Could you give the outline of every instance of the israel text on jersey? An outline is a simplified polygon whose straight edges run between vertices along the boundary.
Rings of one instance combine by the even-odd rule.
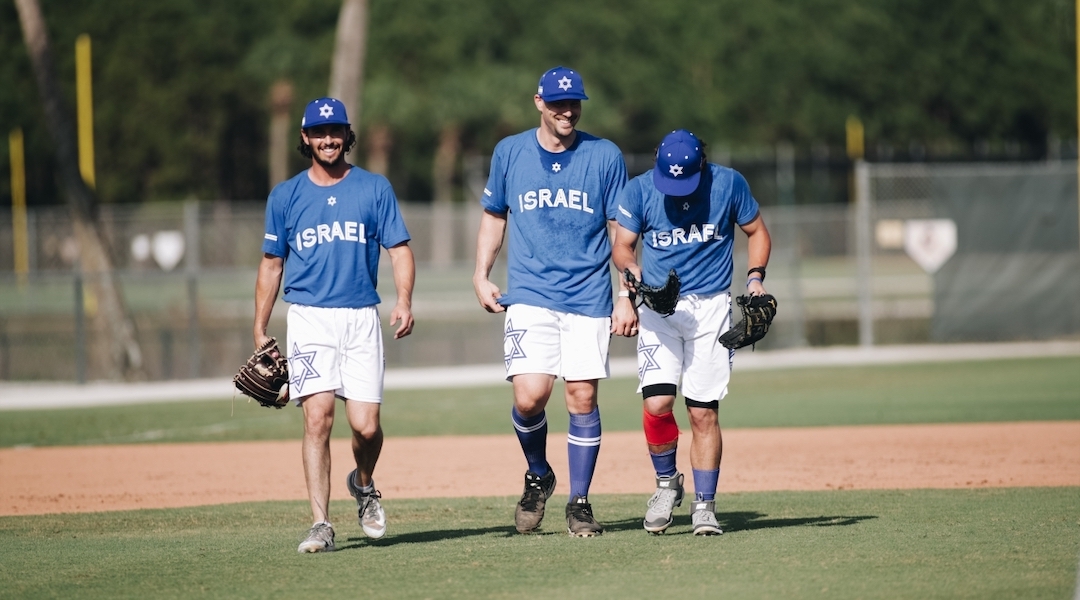
[[[725,235],[719,232],[717,225],[710,223],[704,223],[700,227],[696,224],[691,224],[689,228],[674,228],[669,231],[650,231],[647,237],[651,246],[655,248],[674,246],[696,243],[703,243],[711,241],[724,241]]]
[[[537,190],[531,190],[517,196],[520,212],[544,208],[556,208],[560,207],[582,211],[591,214],[595,211],[589,204],[589,196],[587,192],[574,189],[565,190],[561,188],[554,191],[544,188]]]

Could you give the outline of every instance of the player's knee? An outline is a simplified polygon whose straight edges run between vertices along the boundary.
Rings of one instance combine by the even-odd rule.
[[[647,443],[654,446],[658,446],[668,444],[677,440],[679,435],[679,430],[673,412],[668,412],[661,415],[652,415],[647,410],[643,410],[643,426]]]

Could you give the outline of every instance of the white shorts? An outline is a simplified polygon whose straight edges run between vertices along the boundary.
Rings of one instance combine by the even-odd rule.
[[[637,349],[639,382],[638,393],[646,386],[657,384],[680,384],[680,378],[683,396],[702,403],[719,400],[726,396],[734,353],[718,342],[718,337],[729,329],[731,322],[730,292],[723,292],[710,296],[688,295],[680,298],[674,314],[665,318],[650,309],[643,307],[639,310],[639,328]]]
[[[504,359],[508,381],[515,375],[532,373],[549,374],[570,381],[583,381],[609,378],[608,354],[610,338],[610,317],[597,318],[521,304],[512,304],[506,311],[504,334]]]
[[[323,308],[292,304],[289,308],[287,319],[288,356],[290,380],[290,396],[300,405],[300,399],[313,394],[332,390],[340,398],[381,404],[385,366],[382,335],[378,311],[375,306],[360,308]]]

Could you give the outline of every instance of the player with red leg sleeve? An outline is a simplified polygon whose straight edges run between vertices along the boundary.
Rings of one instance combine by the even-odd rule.
[[[665,317],[647,306],[639,307],[638,367],[639,388],[644,400],[643,428],[656,475],[656,489],[648,504],[643,528],[652,533],[662,533],[673,523],[673,508],[682,504],[685,477],[675,468],[679,431],[672,411],[678,386],[682,388],[692,432],[690,455],[695,495],[690,509],[694,535],[717,535],[723,533],[715,515],[715,498],[720,472],[722,438],[718,418],[719,401],[726,395],[734,353],[718,341],[731,326],[732,250],[735,224],[747,234],[750,270],[746,284],[750,295],[766,295],[763,282],[772,242],[746,181],[737,171],[707,162],[704,143],[686,129],[668,133],[657,149],[656,164],[652,170],[631,180],[618,198],[618,225],[612,259],[620,274],[629,271],[635,281],[654,286],[663,285],[673,268],[682,284],[674,313]],[[639,240],[642,244],[641,265],[637,263],[635,253]]]

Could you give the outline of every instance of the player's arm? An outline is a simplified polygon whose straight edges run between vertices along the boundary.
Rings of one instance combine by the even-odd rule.
[[[741,230],[748,236],[748,270],[757,267],[765,268],[768,264],[771,252],[771,238],[760,212],[757,216],[746,225],[740,225]],[[766,293],[763,283],[760,279],[764,279],[760,274],[756,273],[748,277],[747,289],[750,295],[762,295]]]
[[[495,261],[502,247],[507,223],[507,214],[498,214],[485,210],[482,216],[478,234],[476,262],[473,280],[475,293],[482,307],[489,312],[494,313],[502,312],[506,309],[496,301],[502,295],[497,285],[490,281],[489,277]]]
[[[394,334],[394,339],[399,339],[408,335],[413,331],[414,321],[411,311],[411,305],[415,279],[415,262],[413,252],[406,241],[387,249],[390,258],[397,295],[397,301],[390,315],[390,325],[399,324]]]
[[[258,268],[255,295],[255,312],[253,334],[255,348],[261,348],[268,340],[267,329],[272,311],[279,291],[283,272],[284,258],[265,253]]]
[[[613,232],[612,241],[612,260],[617,270],[620,294],[615,305],[612,317],[612,334],[630,337],[637,333],[638,321],[637,313],[633,303],[629,296],[629,285],[623,274],[628,267],[640,282],[641,272],[636,260],[636,247],[639,236],[615,221],[611,221]]]

